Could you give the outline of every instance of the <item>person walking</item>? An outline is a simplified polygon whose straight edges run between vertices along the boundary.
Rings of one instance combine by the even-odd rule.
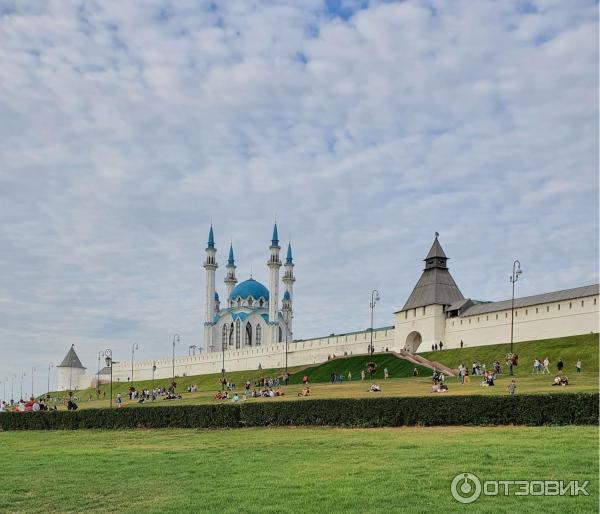
[[[464,380],[465,372],[466,368],[464,367],[463,363],[460,363],[458,370],[459,372],[459,379],[461,384],[464,384]]]
[[[365,379],[366,373],[365,375],[365,370],[363,370],[365,369],[361,370],[361,381],[364,381]]]
[[[548,357],[546,357],[543,362],[543,373],[545,374],[549,374],[549,362],[550,364]]]
[[[347,378],[348,376],[348,381],[351,381],[352,379],[352,375],[351,371],[348,371]]]
[[[439,343],[439,350],[442,350],[443,348],[443,343],[441,340]]]
[[[384,370],[384,378],[386,381],[389,377],[389,371],[387,367],[385,367]]]
[[[562,372],[564,365],[562,358],[559,358],[558,362],[557,363],[557,368],[559,373]]]
[[[581,361],[578,357],[578,359],[576,363],[576,372],[579,373],[581,372]]]

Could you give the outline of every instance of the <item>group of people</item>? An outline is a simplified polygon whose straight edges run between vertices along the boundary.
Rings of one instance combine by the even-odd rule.
[[[431,350],[433,351],[442,350],[443,348],[443,343],[441,340],[438,345],[438,343],[436,343],[432,344]]]
[[[51,407],[42,399],[36,399],[32,397],[28,402],[22,399],[17,402],[11,400],[10,402],[0,401],[0,412],[35,412],[42,411],[57,410],[56,406]],[[72,402],[72,399],[68,400]]]
[[[538,374],[551,374],[549,369],[550,363],[548,357],[544,357],[546,358],[542,362],[537,358],[534,359],[533,369],[533,373]],[[562,371],[564,367],[564,363],[562,358],[559,358],[556,364],[557,369],[559,376]],[[578,358],[575,365],[575,369],[577,373],[581,372],[582,363],[580,358]]]
[[[283,388],[279,387],[275,389],[265,387],[264,389],[260,390],[254,389],[250,392],[245,391],[241,396],[236,392],[230,392],[226,390],[222,391],[217,391],[214,396],[214,400],[228,400],[235,402],[246,400],[249,398],[271,398],[285,395]]]
[[[569,381],[567,376],[561,377],[560,375],[556,375],[554,379],[552,386],[564,386],[568,385]]]

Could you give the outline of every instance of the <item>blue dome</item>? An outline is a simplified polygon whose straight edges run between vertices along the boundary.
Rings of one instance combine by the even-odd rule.
[[[251,296],[257,301],[262,296],[267,302],[269,299],[269,292],[267,288],[262,284],[258,282],[251,278],[238,284],[232,291],[229,298],[234,301],[238,296],[245,299]]]

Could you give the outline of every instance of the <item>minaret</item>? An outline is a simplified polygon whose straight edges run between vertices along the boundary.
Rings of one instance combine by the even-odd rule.
[[[290,338],[292,334],[293,306],[292,302],[293,300],[293,283],[295,282],[294,269],[292,254],[291,243],[289,243],[288,246],[286,260],[284,266],[284,272],[283,281],[285,285],[285,291],[283,299],[283,305],[284,315],[286,322]]]
[[[216,251],[214,240],[213,228],[211,224],[206,251],[206,259],[204,263],[205,273],[205,312],[204,335],[204,345],[205,351],[217,351],[213,344],[213,323],[215,308],[215,272],[218,266],[216,262]]]
[[[276,222],[273,229],[272,239],[270,247],[270,258],[267,264],[270,272],[269,285],[269,331],[270,335],[269,340],[270,344],[278,343],[278,334],[279,330],[278,321],[279,295],[279,270],[281,263],[279,256],[280,249]]]
[[[236,269],[233,250],[232,245],[230,245],[228,261],[227,261],[225,282],[227,290],[227,294],[226,298],[227,306],[231,306],[229,298],[230,295],[237,282],[237,279],[235,275],[235,269]]]

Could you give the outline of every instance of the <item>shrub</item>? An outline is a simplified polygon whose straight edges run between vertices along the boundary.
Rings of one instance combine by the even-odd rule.
[[[342,399],[250,402],[241,404],[195,405],[113,409],[85,409],[71,412],[0,413],[0,430],[93,429],[160,428],[230,428],[260,426],[303,426],[379,427],[413,425],[433,426],[438,425],[597,425],[599,420],[598,393],[565,393],[550,395],[480,396],[382,397],[354,399]]]

